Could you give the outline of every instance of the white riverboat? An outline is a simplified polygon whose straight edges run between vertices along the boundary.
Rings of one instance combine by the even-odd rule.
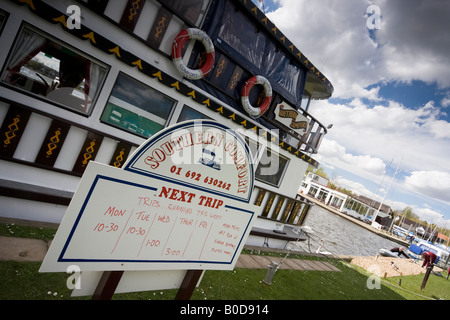
[[[246,244],[257,246],[284,247],[288,241],[304,238],[294,228],[303,224],[312,204],[296,195],[308,165],[318,166],[314,157],[327,130],[325,126],[307,112],[311,100],[331,98],[333,87],[324,74],[249,0],[148,0],[144,1],[126,0],[0,0],[0,133],[2,143],[0,149],[0,217],[60,223],[88,162],[92,160],[120,168],[134,150],[147,139],[164,128],[188,119],[210,119],[218,121],[242,134],[252,153],[256,170],[252,202],[261,209]],[[205,150],[204,161],[214,169],[220,168],[220,159]]]

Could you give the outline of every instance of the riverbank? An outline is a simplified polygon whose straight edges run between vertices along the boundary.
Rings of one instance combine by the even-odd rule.
[[[380,230],[374,228],[370,225],[363,222],[353,217],[347,215],[343,213],[332,207],[328,206],[314,198],[306,195],[302,194],[303,197],[324,209],[349,221],[361,227],[365,228],[365,229],[382,237],[397,243],[405,247],[409,247],[409,242],[405,240]]]
[[[232,271],[206,271],[201,283],[192,296],[192,300],[202,301],[207,300],[302,300],[361,300],[446,299],[450,299],[449,292],[450,281],[442,277],[433,276],[429,279],[426,289],[422,291],[419,289],[423,278],[422,274],[409,276],[402,266],[402,287],[397,286],[399,279],[395,276],[380,277],[381,287],[376,290],[367,287],[369,274],[359,264],[347,263],[354,259],[363,258],[370,262],[375,257],[347,257],[346,261],[341,257],[330,257],[319,254],[290,252],[288,259],[284,259],[289,251],[255,247],[246,247],[239,262],[243,264],[238,266]],[[15,259],[20,261],[0,261],[0,277],[2,285],[0,289],[0,300],[85,300],[91,297],[70,297],[71,291],[66,287],[67,273],[37,273],[44,254],[37,255],[32,251],[36,250],[44,252],[53,238],[56,229],[43,227],[26,227],[16,224],[0,225],[0,236],[17,238],[19,236],[44,241],[38,247],[31,247],[28,242],[22,248],[17,241]],[[177,290],[157,290],[159,291],[141,292],[114,295],[114,299],[125,300],[173,300]],[[280,262],[280,268],[273,277],[271,286],[261,281],[266,277],[268,261]],[[396,266],[400,259],[395,259]],[[386,269],[394,267],[386,265]]]

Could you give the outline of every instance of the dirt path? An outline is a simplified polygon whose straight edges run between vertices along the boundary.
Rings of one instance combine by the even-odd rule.
[[[351,260],[351,263],[360,267],[372,273],[381,277],[391,277],[403,275],[415,275],[422,274],[426,272],[426,267],[422,268],[422,261],[413,262],[415,261],[411,259],[394,258],[378,256],[379,257],[356,257]],[[434,267],[433,271],[439,272],[441,269],[437,267]]]

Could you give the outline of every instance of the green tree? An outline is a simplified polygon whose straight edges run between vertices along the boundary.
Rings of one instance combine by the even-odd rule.
[[[314,172],[316,174],[324,178],[329,179],[326,172],[325,171],[320,165]]]

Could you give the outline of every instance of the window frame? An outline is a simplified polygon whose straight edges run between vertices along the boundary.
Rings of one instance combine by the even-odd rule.
[[[7,22],[9,17],[9,13],[1,9],[0,10],[0,36],[1,36],[3,29]]]
[[[147,139],[168,126],[177,107],[179,101],[142,81],[124,72],[120,71],[115,79],[103,109],[100,114],[100,118],[99,119],[100,123],[104,124],[108,126],[142,138]],[[122,126],[116,125],[104,119],[103,118],[107,109],[116,86],[118,80],[120,76],[122,76],[140,84],[167,98],[173,102],[171,109],[168,114],[164,124],[161,129],[157,131],[148,137],[147,135],[137,133]],[[147,120],[151,120],[150,118],[140,115],[143,113],[152,113],[133,104],[133,107],[143,111],[141,114],[138,114],[133,110],[128,109],[124,107],[118,106],[120,108],[130,112],[134,114]]]
[[[7,56],[1,69],[0,76],[0,85],[7,87],[26,95],[53,105],[59,108],[78,114],[87,118],[91,116],[105,85],[108,76],[111,69],[110,65],[103,62],[91,55],[79,49],[74,45],[60,39],[37,27],[26,22],[22,22],[16,34]],[[103,68],[103,78],[99,83],[94,97],[91,101],[90,105],[86,111],[79,110],[74,107],[54,100],[39,93],[35,93],[30,90],[16,86],[5,80],[8,73],[8,65],[11,61],[18,45],[18,41],[21,34],[25,29],[37,34],[49,41],[70,51],[83,59],[95,64],[102,68]],[[37,56],[41,51],[34,56]],[[86,80],[84,77],[82,81]]]
[[[197,18],[193,21],[184,15],[186,14],[178,7],[185,1],[190,5],[192,0],[180,0],[163,1],[159,0],[160,4],[164,5],[174,12],[177,17],[181,19],[181,20],[198,28],[203,24],[204,20],[213,0],[200,0],[204,2],[203,3],[199,11]]]
[[[184,121],[198,119],[215,120],[194,108],[186,104],[185,103],[182,107],[180,112],[177,118],[176,123],[178,123]],[[196,118],[180,119],[182,115],[184,110],[187,110],[185,109],[189,109],[197,113],[202,115],[204,117]]]
[[[255,171],[255,180],[257,180],[264,183],[278,188],[281,184],[283,180],[289,166],[291,159],[283,155],[279,152],[273,150],[267,146],[264,147],[266,148],[261,148],[261,150],[259,150],[259,157],[258,164]],[[280,167],[278,170],[276,175],[278,179],[277,183],[274,183],[263,178],[259,175],[258,174],[259,168],[260,170],[261,160],[266,156],[267,158],[267,153],[269,149],[271,153],[271,156],[273,152],[274,153],[278,155],[278,158],[282,158],[285,160],[285,164],[283,169],[282,170],[281,174],[279,174]],[[263,175],[265,176],[269,176],[269,175]],[[275,175],[271,175],[270,176],[274,176]]]

